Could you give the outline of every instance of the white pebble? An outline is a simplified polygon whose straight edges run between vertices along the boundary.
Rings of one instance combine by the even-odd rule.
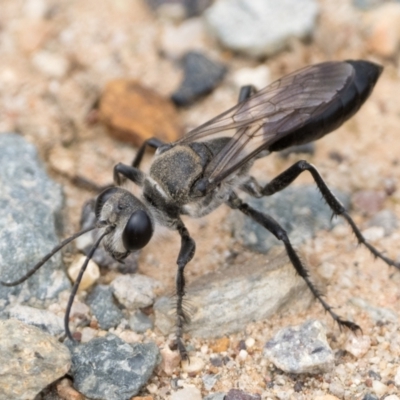
[[[372,388],[373,390],[379,397],[384,395],[387,391],[388,389],[387,385],[386,385],[379,381],[375,380],[372,383]]]
[[[265,87],[269,84],[271,80],[270,75],[270,69],[265,65],[261,65],[254,68],[250,68],[248,67],[237,70],[233,75],[233,80],[235,85],[239,88],[243,87],[241,86],[252,85],[257,89],[261,89]]]
[[[182,361],[182,370],[188,373],[197,373],[203,370],[205,365],[204,361],[200,358],[196,357],[190,357],[190,362],[186,361]]]
[[[96,263],[91,259],[88,264],[79,286],[79,290],[84,290],[88,288],[94,284],[100,276],[100,272],[99,268]],[[86,257],[84,256],[77,256],[74,260],[68,269],[68,274],[72,281],[75,282],[78,276],[82,266],[85,261]]]
[[[69,68],[69,64],[68,60],[60,55],[59,55],[43,50],[38,52],[33,56],[32,61],[33,65],[42,73],[50,77],[57,78],[61,78],[65,76]]]
[[[371,345],[371,340],[369,336],[365,335],[361,336],[357,335],[351,335],[348,339],[345,346],[345,350],[357,358],[360,358],[366,354],[369,349]]]
[[[171,394],[171,400],[189,400],[187,399],[194,400],[201,400],[202,398],[200,390],[193,386],[188,386]]]
[[[240,351],[238,357],[239,359],[244,360],[247,358],[248,354],[249,353],[245,350],[243,349],[241,350]]]
[[[250,336],[247,340],[246,338],[245,344],[247,349],[250,349],[254,347],[255,343],[255,339],[251,337]]]

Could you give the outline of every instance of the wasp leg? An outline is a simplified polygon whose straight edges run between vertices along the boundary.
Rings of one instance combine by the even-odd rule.
[[[284,189],[294,181],[302,172],[306,171],[310,172],[314,180],[324,199],[333,212],[334,215],[340,215],[348,222],[359,243],[363,245],[372,253],[374,257],[379,258],[387,264],[400,270],[400,265],[384,255],[369,243],[366,240],[344,207],[328,187],[315,167],[311,164],[304,160],[302,160],[297,162],[279,175],[261,189],[258,185],[258,193],[255,197],[259,197],[258,194],[264,196],[269,196]],[[253,184],[252,189],[256,188]],[[251,190],[247,192],[251,194]]]
[[[256,90],[254,86],[252,85],[245,85],[247,86],[242,86],[240,89],[238,100],[238,103],[240,103],[246,100],[256,93]]]
[[[137,168],[120,163],[114,166],[113,172],[113,176],[114,182],[119,187],[123,182],[121,176],[133,182],[139,186],[142,186],[144,179],[144,173]]]
[[[135,157],[132,162],[131,166],[137,168],[139,167],[147,147],[148,146],[152,148],[156,149],[164,144],[162,141],[154,137],[149,139],[148,139],[141,145],[136,154]]]
[[[182,221],[178,220],[177,230],[181,237],[181,247],[177,261],[178,267],[176,278],[176,294],[177,298],[176,307],[177,319],[176,336],[177,346],[182,359],[183,360],[188,360],[188,355],[182,339],[183,333],[183,327],[185,323],[189,322],[183,307],[183,298],[185,294],[185,287],[184,268],[194,256],[196,246],[194,240],[191,238],[187,229],[184,225]]]
[[[331,306],[323,299],[323,296],[320,292],[314,285],[310,279],[308,271],[295,251],[291,243],[285,230],[270,216],[264,213],[259,212],[248,205],[238,198],[233,192],[227,203],[232,209],[237,209],[272,233],[277,239],[283,242],[288,256],[293,266],[299,275],[303,278],[313,295],[320,303],[323,307],[339,325],[341,327],[343,326],[348,328],[353,331],[362,330],[357,324],[342,318],[333,311]]]

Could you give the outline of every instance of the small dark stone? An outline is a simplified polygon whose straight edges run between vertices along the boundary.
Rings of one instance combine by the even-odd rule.
[[[77,344],[68,340],[64,341],[72,355],[72,365],[70,373],[73,377],[75,388],[87,397],[99,400],[126,400],[136,395],[143,386],[147,383],[160,359],[158,347],[154,343],[138,344],[128,344],[116,336],[110,334],[105,337],[96,338],[84,344]]]
[[[368,372],[368,376],[374,379],[375,380],[379,380],[380,382],[381,378],[380,374],[372,370],[369,370]]]
[[[303,384],[304,386],[303,382],[299,381],[296,381],[296,382],[294,386],[294,391],[297,392],[301,392],[303,389]]]
[[[210,60],[205,56],[198,52],[190,52],[185,55],[183,59],[184,77],[183,81],[177,91],[171,97],[174,103],[179,106],[186,106],[191,104],[200,97],[212,91],[225,75],[226,71],[225,67]]]
[[[92,290],[87,299],[87,302],[90,307],[93,314],[96,318],[99,324],[102,329],[107,330],[118,325],[121,321],[124,316],[123,313],[117,306],[110,287],[105,285],[98,285]]]
[[[211,358],[210,356],[210,361],[213,366],[220,367],[224,364],[222,358],[219,356],[212,356]]]
[[[379,399],[376,395],[369,393],[367,393],[363,398],[362,400],[379,400]]]
[[[162,6],[176,5],[181,6],[184,11],[187,18],[193,17],[199,15],[211,4],[212,0],[148,0],[147,2],[152,9],[155,10],[159,9]]]
[[[238,389],[231,389],[227,394],[225,397],[225,400],[261,400],[261,396],[258,394],[252,395],[254,394],[250,394]]]

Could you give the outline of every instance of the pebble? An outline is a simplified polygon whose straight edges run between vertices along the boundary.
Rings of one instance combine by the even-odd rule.
[[[182,20],[184,18],[190,18],[199,15],[211,4],[211,0],[150,0],[146,3],[161,17],[166,18],[176,21]]]
[[[138,146],[144,141],[152,137],[156,137],[165,142],[172,142],[177,140],[182,134],[182,130],[176,110],[171,102],[151,89],[143,86],[137,81],[120,79],[109,82],[101,95],[99,107],[99,117],[108,127],[111,135],[120,140],[128,142]]]
[[[317,396],[313,399],[316,400],[340,400],[339,398],[333,395],[327,394],[321,396]]]
[[[321,322],[314,320],[310,320],[300,326],[285,328],[281,330],[269,341],[265,344],[264,354],[275,366],[285,372],[298,374],[303,373],[317,374],[331,371],[334,365],[334,354],[327,341],[325,328]]]
[[[349,335],[345,345],[345,350],[347,351],[354,356],[354,357],[359,358],[363,357],[368,351],[371,345],[371,340],[369,336],[365,335]]]
[[[359,210],[364,213],[368,215],[374,215],[383,208],[384,203],[386,196],[385,192],[381,191],[367,190],[362,190],[355,193],[352,197],[352,204]]]
[[[191,356],[189,361],[183,360],[181,363],[181,367],[183,371],[188,373],[192,375],[197,374],[203,370],[205,366],[205,362],[200,358],[195,356]]]
[[[355,7],[360,9],[363,10],[368,10],[378,6],[382,4],[382,0],[353,0],[352,2]]]
[[[93,285],[100,277],[100,272],[99,268],[96,263],[92,260],[90,260],[80,282],[78,290],[82,291],[87,289]],[[68,269],[68,274],[72,281],[75,283],[77,279],[81,269],[86,259],[86,256],[78,255],[74,259]]]
[[[166,55],[174,59],[179,59],[183,57],[186,52],[193,51],[202,51],[206,48],[207,36],[203,18],[194,18],[187,20],[178,25],[174,24],[163,24],[160,39],[160,47],[162,52]]]
[[[225,336],[224,337],[216,339],[214,342],[209,345],[210,349],[215,353],[219,353],[227,351],[230,345],[230,338]]]
[[[9,309],[9,317],[17,319],[22,322],[26,324],[34,326],[53,336],[60,335],[64,333],[64,323],[62,318],[47,310],[42,310],[27,306],[23,305],[15,305]]]
[[[365,300],[357,297],[350,298],[350,302],[360,308],[364,309],[374,321],[375,323],[380,322],[397,322],[398,318],[397,314],[392,310],[387,308],[381,307],[375,307],[371,305]]]
[[[59,54],[56,54],[45,50],[41,50],[34,53],[32,60],[32,64],[36,67],[38,71],[46,75],[51,78],[55,78],[60,79],[64,77],[67,73],[70,67],[70,63],[66,58]]]
[[[385,235],[385,231],[383,227],[373,226],[366,229],[362,230],[362,234],[367,241],[372,242],[376,242],[382,239]]]
[[[219,375],[215,374],[204,374],[202,378],[203,384],[205,389],[208,391],[212,390],[212,389],[215,385],[217,382],[219,378]]]
[[[388,390],[388,386],[379,381],[375,380],[372,383],[372,388],[375,393],[380,397],[384,395]]]
[[[220,392],[215,392],[217,393],[213,393],[206,396],[203,400],[225,400],[226,398],[226,393]]]
[[[13,400],[32,399],[43,389],[51,383],[65,375],[69,371],[71,363],[71,357],[68,349],[55,338],[39,329],[33,326],[27,325],[20,321],[12,319],[0,322],[0,359],[3,361],[0,364],[0,375],[1,399]]]
[[[178,89],[172,94],[171,98],[174,103],[179,106],[187,106],[195,102],[199,98],[211,92],[223,78],[226,72],[225,66],[211,60],[201,53],[194,51],[189,51],[183,58],[182,63],[184,71],[184,78]]]
[[[200,390],[193,386],[187,386],[186,388],[180,389],[175,392],[172,393],[170,399],[173,400],[189,400],[187,399],[194,400],[202,400],[202,398]]]
[[[124,260],[123,264],[117,261],[105,250],[103,246],[101,246],[96,249],[92,259],[99,267],[113,270],[117,270],[122,273],[132,273],[136,272],[138,265],[138,258],[140,254],[140,251],[136,251],[128,255]],[[80,221],[80,229],[82,230],[88,228],[96,224],[95,207],[95,200],[91,199],[85,203],[82,209]],[[91,249],[98,237],[98,231],[96,230],[87,233],[81,236],[75,241],[76,247],[86,255],[88,255]]]
[[[394,381],[397,387],[398,385],[400,388],[400,366],[398,366],[394,377]]]
[[[154,343],[140,344],[127,344],[115,335],[108,334],[104,337],[94,339],[87,343],[76,344],[67,339],[65,343],[72,353],[72,365],[70,373],[73,378],[75,388],[87,397],[102,400],[116,400],[127,399],[137,394],[141,388],[147,383],[159,361],[159,352],[157,347]]]
[[[153,321],[145,314],[142,311],[138,310],[131,315],[128,322],[131,329],[135,332],[139,333],[143,333],[147,331],[148,329],[152,329],[153,327]]]
[[[363,398],[362,400],[379,400],[379,398],[373,394],[369,393],[367,393]]]
[[[130,310],[134,310],[140,308],[144,308],[152,305],[155,299],[155,289],[159,289],[161,286],[160,282],[144,275],[135,274],[133,275],[121,275],[112,281],[111,285],[114,295],[120,303]]]
[[[123,312],[120,309],[115,303],[113,296],[112,291],[110,287],[105,285],[97,285],[91,292],[87,298],[87,302],[90,306],[91,310],[93,314],[96,318],[99,324],[100,328],[107,330],[118,325],[121,321],[124,316]]]
[[[391,395],[387,396],[386,395],[385,400],[400,400],[400,399],[397,395],[393,394]]]
[[[8,283],[21,277],[55,246],[59,243],[58,235],[62,228],[63,193],[60,186],[51,180],[48,176],[34,146],[19,135],[10,133],[1,133],[0,139],[0,278]],[[70,283],[62,268],[60,251],[44,264],[28,281],[14,287],[7,287],[0,285],[0,298],[8,303],[11,295],[16,296],[19,302],[26,302],[33,298],[42,300],[56,298],[59,292],[70,288]]]
[[[340,219],[331,219],[332,211],[321,198],[321,194],[315,185],[299,185],[295,187],[288,187],[284,191],[274,194],[274,196],[258,199],[246,197],[246,201],[251,206],[259,210],[268,210],[268,213],[273,216],[287,232],[291,241],[294,246],[298,246],[302,243],[314,237],[317,232],[322,229],[329,230],[333,228],[336,224],[341,223]],[[277,246],[282,247],[282,243],[263,227],[240,213],[234,213],[231,219],[234,236],[243,242],[243,244],[251,250],[266,254],[272,247]],[[349,201],[349,196],[337,190],[333,190],[344,206],[348,209]]]
[[[368,226],[374,227],[378,227],[383,228],[385,236],[389,236],[397,229],[399,225],[397,215],[393,211],[384,209],[375,214],[368,222]]]
[[[98,332],[98,330],[88,327],[84,327],[81,331],[81,337],[80,342],[82,343],[86,343],[90,341],[96,337]]]
[[[210,29],[222,44],[222,45],[231,50],[255,57],[271,56],[285,47],[293,37],[302,39],[308,36],[313,32],[317,16],[319,11],[317,2],[313,0],[282,0],[278,2],[273,0],[221,0],[214,3],[204,14]]]
[[[343,398],[344,396],[345,389],[342,384],[338,381],[335,381],[329,384],[329,390],[331,393],[339,398]]]
[[[390,3],[383,4],[367,13],[364,23],[364,29],[366,33],[367,45],[372,52],[382,57],[392,57],[397,54],[400,43],[400,5],[396,2],[388,2]]]
[[[166,346],[160,350],[161,358],[162,356],[162,361],[160,365],[160,368],[169,376],[171,376],[176,368],[180,365],[180,361],[181,361],[180,355],[178,351],[173,351],[168,347],[170,346]]]
[[[252,349],[254,347],[255,343],[255,339],[250,337],[245,340],[245,344],[247,349]]]
[[[223,399],[226,400],[261,400],[261,396],[258,394],[250,394],[238,389],[232,389],[225,395],[227,396]]]
[[[247,258],[244,262],[239,256],[229,265],[214,272],[207,274],[196,280],[187,287],[187,298],[191,309],[190,316],[192,322],[184,327],[185,331],[189,332],[198,337],[219,337],[234,332],[241,332],[248,323],[266,319],[278,311],[282,313],[286,310],[305,310],[312,301],[312,296],[306,286],[305,282],[297,275],[287,257],[283,253],[269,261],[264,255],[252,254],[251,261]],[[169,297],[164,296],[157,299],[154,305],[155,319],[155,325],[164,335],[173,332],[176,326],[175,315],[172,311],[174,306]],[[246,268],[242,267],[246,261]]]
[[[269,68],[264,63],[258,66],[253,68],[248,67],[240,69],[234,72],[232,78],[234,83],[239,90],[242,86],[252,85],[258,90],[259,90],[267,86],[271,81],[271,73]]]
[[[72,387],[72,383],[69,379],[65,378],[58,383],[56,387],[57,389],[57,393],[62,400],[85,400],[84,396],[78,392]]]

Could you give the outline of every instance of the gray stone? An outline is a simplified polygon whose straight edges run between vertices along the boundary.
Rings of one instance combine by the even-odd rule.
[[[7,282],[14,281],[21,277],[59,243],[57,235],[61,230],[61,213],[63,205],[63,197],[61,187],[49,179],[38,157],[36,149],[23,138],[15,134],[0,134],[0,279]],[[17,296],[17,302],[25,302],[33,297],[41,300],[55,298],[59,292],[70,287],[70,283],[61,267],[62,263],[60,252],[51,258],[45,265],[24,283],[14,287],[7,287],[0,285],[0,299],[4,300],[4,304],[8,303],[11,295]]]
[[[322,198],[321,194],[315,185],[299,185],[289,187],[282,191],[277,193],[270,197],[266,197],[258,199],[248,197],[246,200],[251,206],[258,210],[266,212],[279,222],[281,226],[285,229],[293,245],[297,246],[309,239],[313,238],[318,231],[323,229],[327,230],[331,229],[337,224],[343,221],[339,218],[331,218],[332,214],[331,210]],[[235,237],[242,241],[244,245],[252,250],[263,253],[267,253],[272,247],[277,246],[282,247],[282,243],[263,227],[241,213],[234,213],[232,217],[233,232]],[[335,194],[348,210],[350,198],[342,192],[334,190]]]
[[[396,215],[393,211],[389,210],[381,210],[373,216],[369,222],[368,221],[368,226],[373,226],[380,227],[384,229],[385,236],[391,235],[398,227],[398,219]]]
[[[129,325],[132,330],[138,333],[143,333],[147,331],[148,329],[152,329],[153,327],[153,323],[151,319],[145,314],[141,311],[139,310],[135,312],[134,312],[132,316],[129,319]]]
[[[64,333],[64,323],[62,318],[49,311],[26,306],[19,305],[15,305],[9,309],[9,317],[17,319],[26,324],[35,326],[40,329],[53,336],[60,335]]]
[[[384,3],[387,0],[353,0],[352,2],[354,7],[364,10],[368,10],[376,7]]]
[[[334,365],[334,354],[327,341],[325,328],[321,322],[315,320],[311,320],[300,326],[292,327],[288,327],[281,330],[269,341],[265,344],[264,354],[276,367],[288,373],[298,374],[303,373],[318,374],[330,371]]]
[[[367,393],[363,398],[362,400],[379,400],[379,398],[375,395],[371,393]]]
[[[44,388],[67,373],[71,364],[71,357],[68,349],[55,338],[35,327],[28,325],[16,320],[11,319],[6,321],[0,321],[0,358],[2,361],[0,364],[0,400],[31,400]]]
[[[206,396],[203,400],[224,400],[226,395],[226,393],[220,392],[215,392],[217,393],[213,393]]]
[[[148,0],[147,4],[158,13],[161,17],[171,17],[173,20],[193,17],[202,13],[210,4],[212,0]]]
[[[133,275],[121,275],[112,281],[111,286],[114,294],[120,303],[130,310],[147,307],[152,305],[155,299],[154,289],[161,287],[160,282],[144,275],[135,274]]]
[[[375,307],[373,306],[365,300],[357,297],[354,297],[349,300],[352,304],[366,311],[375,322],[397,322],[398,318],[397,314],[392,310],[387,308],[381,307]]]
[[[212,91],[225,75],[226,71],[225,67],[209,59],[201,53],[192,51],[186,54],[183,59],[184,75],[183,81],[177,91],[172,94],[172,99],[175,104],[181,106],[186,106],[191,104],[200,97]]]
[[[96,338],[85,344],[76,344],[67,339],[66,343],[72,354],[72,365],[71,372],[74,382],[74,387],[80,392],[89,398],[99,400],[128,400],[139,392],[140,388],[147,383],[160,359],[160,354],[157,346],[153,343],[139,344],[129,344],[110,334],[105,337]]]
[[[187,287],[187,294],[184,300],[185,307],[188,311],[191,322],[184,329],[196,336],[207,337],[216,337],[234,332],[242,331],[244,326],[251,322],[265,319],[278,311],[282,312],[287,309],[305,309],[310,304],[312,297],[304,281],[296,273],[292,265],[285,254],[269,259],[265,255],[251,254],[251,264],[247,264],[249,258],[244,252],[238,256],[233,265],[220,269],[213,273],[207,274]],[[154,305],[155,317],[155,325],[165,334],[174,331],[176,324],[172,298],[160,297]]]
[[[102,329],[107,330],[118,325],[121,321],[124,316],[123,312],[119,309],[114,300],[111,288],[105,285],[98,285],[92,290],[87,299],[87,302],[90,307],[93,314],[96,318],[99,324]]]
[[[254,394],[247,393],[241,390],[237,389],[231,389],[227,394],[224,400],[261,400],[261,396],[258,394],[252,395]]]
[[[215,385],[217,382],[219,378],[219,375],[215,374],[207,374],[202,377],[202,379],[204,387],[207,391],[211,390]]]
[[[224,46],[234,51],[240,52],[250,56],[259,57],[270,56],[287,46],[293,37],[302,39],[310,35],[314,28],[319,9],[316,0],[219,0],[214,3],[204,14],[210,29]]]

